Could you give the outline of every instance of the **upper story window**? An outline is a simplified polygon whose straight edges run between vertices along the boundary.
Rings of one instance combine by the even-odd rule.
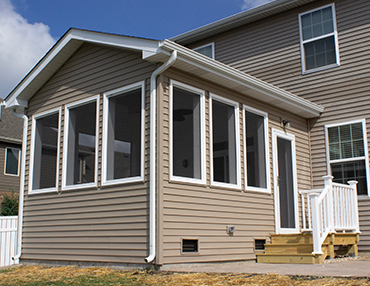
[[[200,53],[213,59],[215,58],[214,53],[214,43],[210,43],[212,44],[209,44],[195,48],[193,50]]]
[[[171,135],[171,179],[188,182],[205,183],[205,153],[204,116],[205,112],[204,103],[204,91],[200,90],[178,82],[171,81],[171,97],[170,101],[171,107],[170,113]]]
[[[132,85],[109,92],[104,95],[105,100],[104,105],[105,111],[103,141],[103,184],[108,184],[130,182],[143,179],[144,165],[144,108],[144,82]]]
[[[357,190],[359,195],[368,195],[368,181],[367,177],[368,171],[367,149],[365,121],[359,121],[349,122],[336,125],[329,125],[325,126],[325,130],[327,145],[328,171],[334,178],[332,181],[345,184],[350,180],[354,180],[358,181]]]
[[[45,113],[33,116],[33,121],[31,155],[31,161],[30,165],[32,166],[30,177],[29,192],[52,191],[57,189],[59,157],[60,125],[60,109],[56,109]]]
[[[98,97],[94,97],[91,99],[83,100],[66,106],[65,119],[64,144],[64,164],[63,171],[64,175],[63,182],[63,188],[66,189],[73,186],[74,190],[79,185],[81,187],[96,186],[97,168],[97,146],[98,142],[96,134],[98,134],[97,128],[98,116]]]
[[[252,108],[244,106],[244,112],[245,146],[245,152],[246,158],[245,162],[246,176],[246,189],[268,192],[270,192],[269,187],[269,172],[268,141],[268,130],[267,125],[268,121],[267,114]]]
[[[340,64],[339,59],[339,54],[336,23],[335,16],[335,8],[334,3],[299,15],[300,37],[301,50],[302,70],[303,73],[320,70],[326,68],[337,66]]]
[[[239,161],[240,155],[239,124],[239,112],[238,103],[230,100],[228,100],[211,94],[211,102],[212,114],[211,123],[211,143],[212,165],[211,181],[213,185],[218,185],[240,187],[240,165]]]
[[[5,153],[5,169],[4,171],[5,175],[11,175],[18,176],[19,174],[19,167],[20,151],[19,149],[11,148],[6,148]]]

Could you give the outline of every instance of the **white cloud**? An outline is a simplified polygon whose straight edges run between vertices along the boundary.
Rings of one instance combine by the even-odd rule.
[[[9,0],[0,0],[0,97],[4,98],[19,82],[51,47],[55,42],[49,32],[50,28],[46,25],[42,23],[37,23],[31,24],[16,11]]]
[[[274,0],[244,0],[242,6],[242,10],[246,10],[249,9],[265,4],[265,3],[273,1]]]

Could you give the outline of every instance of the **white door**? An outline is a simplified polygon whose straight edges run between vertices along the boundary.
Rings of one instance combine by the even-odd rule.
[[[295,142],[294,135],[283,132],[283,131],[272,129],[273,165],[274,189],[275,213],[276,233],[299,233],[298,200],[297,188],[296,167]]]

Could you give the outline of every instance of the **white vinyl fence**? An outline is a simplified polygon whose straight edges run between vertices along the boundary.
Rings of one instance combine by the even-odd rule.
[[[6,266],[14,264],[14,260],[12,258],[16,255],[17,232],[18,216],[0,216],[0,266]]]

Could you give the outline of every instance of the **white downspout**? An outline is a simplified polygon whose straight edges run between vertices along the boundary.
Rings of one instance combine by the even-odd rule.
[[[177,57],[177,51],[173,51],[169,60],[154,71],[151,76],[150,87],[150,184],[149,223],[149,256],[145,258],[145,262],[148,263],[152,262],[156,256],[156,104],[157,86],[156,82],[157,76],[168,68],[176,61]]]
[[[27,136],[28,124],[28,117],[24,114],[19,114],[12,110],[13,115],[17,117],[22,118],[24,122],[23,125],[23,137],[22,141],[21,162],[21,171],[20,182],[19,199],[18,222],[18,226],[17,235],[18,233],[17,242],[17,253],[15,257],[13,257],[15,264],[19,264],[19,259],[21,255],[22,243],[22,234],[23,216],[24,194],[25,171],[26,159]]]

